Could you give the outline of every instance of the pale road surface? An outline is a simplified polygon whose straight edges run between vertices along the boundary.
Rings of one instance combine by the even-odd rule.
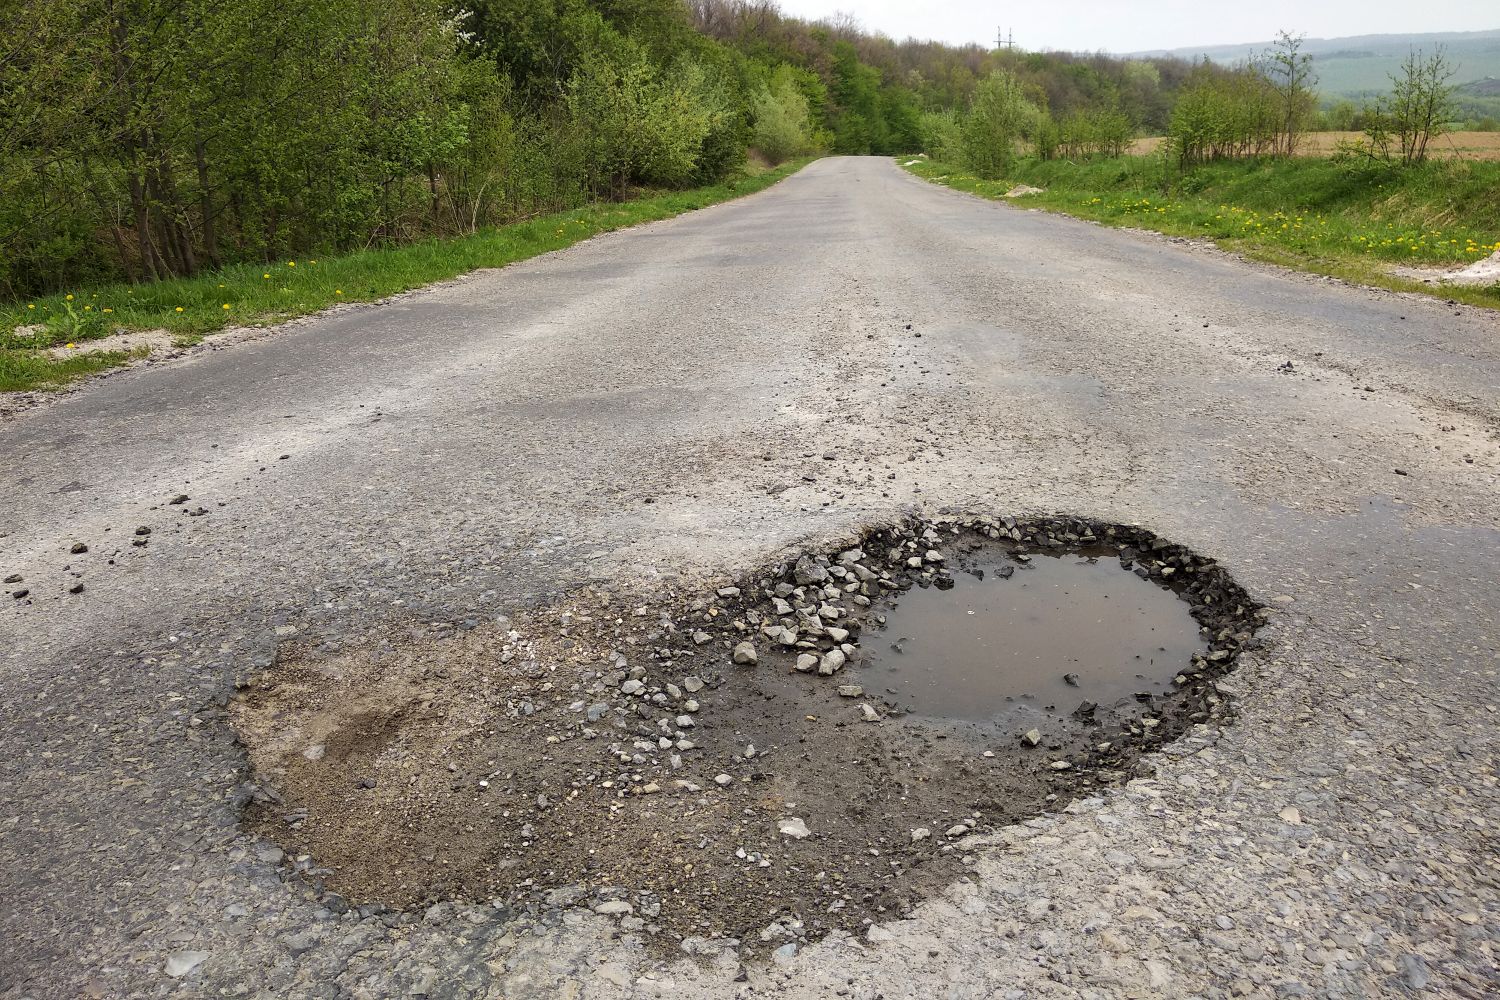
[[[777,997],[1496,996],[1500,933],[1497,649],[1500,636],[1500,315],[1286,274],[1171,241],[980,201],[919,182],[883,159],[825,159],[763,194],[374,306],[349,309],[179,362],[129,371],[0,422],[0,575],[21,574],[0,603],[0,997],[45,1000],[80,997]],[[1277,614],[1229,685],[1241,700],[1235,724],[1197,732],[1162,755],[1154,777],[1000,833],[975,854],[973,875],[904,920],[809,946],[785,962],[750,962],[741,983],[736,955],[662,963],[607,918],[570,910],[522,932],[487,907],[443,907],[402,920],[333,912],[238,828],[235,796],[245,765],[217,706],[283,635],[348,644],[391,615],[450,621],[494,616],[595,580],[622,587],[670,573],[725,577],[802,543],[841,536],[912,506],[956,505],[1134,521],[1216,557]]]

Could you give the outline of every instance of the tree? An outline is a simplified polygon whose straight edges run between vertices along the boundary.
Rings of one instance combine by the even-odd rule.
[[[1389,130],[1400,142],[1402,163],[1406,166],[1426,161],[1430,142],[1443,133],[1454,115],[1453,96],[1455,89],[1449,82],[1457,71],[1448,61],[1443,47],[1439,45],[1431,55],[1424,57],[1420,50],[1411,50],[1402,65],[1400,73],[1392,76],[1393,90],[1383,109]]]
[[[1281,30],[1273,47],[1265,52],[1259,61],[1259,69],[1270,83],[1278,98],[1280,135],[1277,150],[1281,155],[1290,156],[1295,153],[1305,127],[1315,108],[1312,86],[1317,80],[1310,55],[1301,51],[1305,36]]]
[[[1036,108],[1024,97],[1019,79],[1009,70],[996,70],[979,83],[963,125],[963,143],[965,164],[979,176],[988,179],[998,179],[1012,168],[1016,146],[1027,126],[1036,117]]]
[[[752,99],[752,111],[755,122],[752,134],[752,143],[771,163],[776,164],[808,151],[812,146],[809,103],[798,87],[791,68],[784,65],[777,68],[768,85],[762,86]]]

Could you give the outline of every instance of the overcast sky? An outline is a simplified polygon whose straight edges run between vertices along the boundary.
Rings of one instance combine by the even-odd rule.
[[[1025,3],[998,3],[985,0],[779,0],[784,13],[816,19],[841,11],[854,14],[865,28],[897,37],[933,38],[952,43],[993,44],[998,30],[1013,29],[1017,46],[1032,50],[1110,51],[1119,52],[1266,41],[1282,28],[1320,38],[1364,34],[1500,29],[1500,0],[1234,0],[1031,0]]]

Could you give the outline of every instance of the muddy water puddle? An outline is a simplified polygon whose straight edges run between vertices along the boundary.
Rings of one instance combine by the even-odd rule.
[[[880,692],[901,708],[916,715],[962,720],[1007,722],[1063,716],[1091,705],[1106,708],[1136,704],[1136,695],[1161,695],[1203,642],[1187,604],[1171,591],[1124,569],[1113,553],[1026,556],[1024,562],[998,551],[953,574],[953,589],[915,587],[900,596],[885,614],[886,624],[867,635],[868,658],[860,674],[867,689]]]

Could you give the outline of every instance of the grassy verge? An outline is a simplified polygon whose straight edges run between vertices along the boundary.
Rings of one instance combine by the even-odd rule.
[[[126,362],[137,355],[114,351],[67,354],[67,346],[130,330],[166,330],[187,343],[230,325],[266,325],[314,313],[338,303],[375,300],[482,268],[501,266],[560,249],[605,232],[664,219],[763,190],[802,168],[808,160],[797,160],[771,170],[753,170],[716,185],[687,191],[653,194],[626,202],[599,204],[477,233],[471,236],[333,256],[314,255],[267,264],[234,265],[211,275],[146,284],[102,286],[19,302],[0,303],[0,391],[56,388],[70,381]]]
[[[1211,164],[1183,174],[1168,174],[1159,157],[1126,157],[1091,161],[1021,161],[1006,180],[986,181],[952,165],[922,160],[905,167],[919,177],[987,198],[1000,199],[1016,183],[1044,188],[1044,193],[1025,197],[1020,203],[1113,225],[1205,239],[1252,258],[1396,290],[1421,292],[1481,306],[1500,308],[1500,288],[1436,287],[1393,274],[1395,266],[1455,266],[1474,262],[1500,249],[1500,162],[1436,162],[1414,170],[1357,169],[1318,159],[1245,161]]]

